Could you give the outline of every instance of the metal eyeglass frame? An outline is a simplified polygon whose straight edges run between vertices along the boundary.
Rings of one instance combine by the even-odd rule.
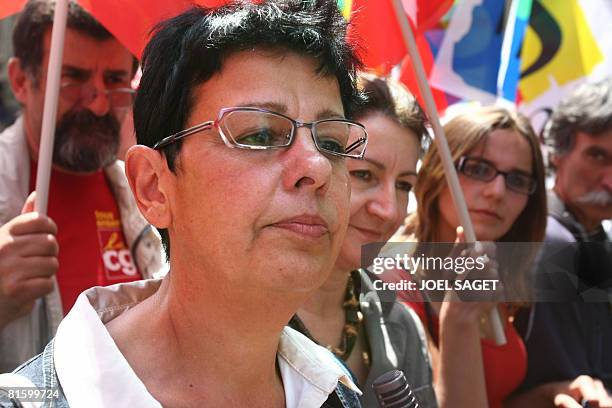
[[[93,86],[79,83],[75,82],[68,82],[60,84],[60,96],[62,90],[70,87],[77,88],[81,88],[81,100],[74,102],[77,103],[82,103],[83,96],[82,89],[91,88],[95,91],[92,93],[93,97],[87,104],[94,100],[99,92],[104,93],[109,100],[112,101],[111,94],[116,93],[122,93],[131,95],[131,103],[127,105],[115,106],[111,105],[112,107],[121,109],[130,107],[133,103],[135,92],[135,90],[128,88],[118,88],[110,89],[98,90]]]
[[[183,138],[198,132],[212,128],[217,129],[222,140],[227,147],[232,148],[240,148],[254,150],[269,150],[289,147],[292,143],[297,129],[301,127],[305,127],[309,129],[315,146],[319,152],[336,156],[360,159],[364,157],[367,145],[368,136],[365,127],[360,123],[346,119],[326,119],[309,122],[303,122],[295,120],[287,116],[267,109],[251,107],[232,107],[220,109],[217,119],[213,121],[207,121],[186,129],[164,138],[153,145],[153,149],[159,150]],[[282,117],[288,120],[292,123],[291,133],[286,144],[275,146],[253,146],[240,144],[232,138],[225,135],[219,124],[225,115],[238,111],[252,111],[270,114]],[[343,122],[360,127],[363,131],[365,136],[345,148],[348,153],[363,144],[363,150],[359,155],[353,156],[346,153],[339,153],[323,149],[318,144],[315,135],[314,127],[318,124],[326,122]]]
[[[489,182],[493,180],[501,173],[504,177],[504,182],[506,187],[510,190],[514,192],[520,194],[531,195],[537,190],[537,185],[534,178],[531,176],[533,183],[530,185],[532,186],[528,192],[519,191],[516,189],[508,185],[507,179],[508,175],[514,173],[518,173],[515,171],[507,172],[501,171],[498,169],[491,163],[479,157],[461,156],[459,159],[457,166],[458,171],[473,179],[485,182]],[[483,162],[487,164],[494,169],[496,173],[491,179],[487,180],[468,175],[464,173],[464,167],[466,160],[478,160],[479,162]],[[528,174],[522,174],[526,176]]]

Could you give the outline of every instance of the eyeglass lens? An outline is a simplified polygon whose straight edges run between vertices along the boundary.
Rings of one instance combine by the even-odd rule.
[[[488,162],[476,159],[465,159],[462,168],[462,172],[468,176],[486,182],[493,180],[499,173],[497,169]],[[532,177],[515,171],[504,174],[506,186],[510,189],[517,192],[525,194],[531,194],[535,187],[535,183]]]
[[[290,119],[273,113],[259,111],[238,110],[226,113],[218,124],[225,136],[231,138],[237,145],[254,148],[281,147],[290,145],[294,124]],[[312,130],[317,148],[323,151],[338,154],[347,154],[353,156],[359,156],[364,147],[360,139],[365,137],[365,133],[361,127],[341,120],[317,121]]]
[[[89,105],[97,96],[99,91],[94,87],[76,83],[72,84],[63,85],[61,89],[61,94],[64,99],[70,103],[74,104]],[[109,99],[110,106],[119,108],[132,106],[134,93],[131,89],[125,88],[119,88],[117,89],[108,89],[104,91]]]

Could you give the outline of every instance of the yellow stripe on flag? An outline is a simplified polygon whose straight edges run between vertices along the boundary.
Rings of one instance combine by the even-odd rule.
[[[555,21],[561,32],[561,42],[558,51],[548,62],[539,69],[521,79],[519,86],[523,101],[529,102],[535,99],[548,90],[550,86],[550,80],[552,76],[559,86],[589,75],[596,65],[604,61],[604,56],[594,37],[578,0],[537,0],[544,9]],[[530,25],[526,32],[521,55],[521,73],[529,67],[540,57],[544,49],[540,38]]]
[[[348,21],[350,20],[352,8],[352,0],[341,0],[341,12],[344,18]]]

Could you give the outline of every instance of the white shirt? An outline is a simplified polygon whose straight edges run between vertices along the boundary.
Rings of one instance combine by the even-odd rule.
[[[59,326],[54,343],[54,362],[58,378],[70,407],[161,407],[160,403],[149,393],[144,384],[136,375],[117,347],[104,325],[111,320],[156,292],[162,280],[145,280],[105,287],[94,287],[82,293],[71,310]],[[281,332],[277,356],[285,392],[286,407],[291,408],[320,407],[334,390],[339,381],[351,389],[361,394],[344,368],[328,350],[317,345],[297,331],[287,327]]]

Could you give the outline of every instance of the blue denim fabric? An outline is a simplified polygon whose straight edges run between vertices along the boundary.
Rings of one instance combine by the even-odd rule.
[[[46,408],[69,408],[69,405],[59,383],[54,364],[53,357],[53,341],[51,341],[40,355],[34,357],[17,368],[14,372],[27,378],[31,381],[38,387],[42,389],[58,389],[60,395],[56,399],[49,401],[43,405]],[[328,408],[360,408],[361,406],[357,394],[339,382],[335,391],[322,406]],[[19,408],[19,404],[0,396],[0,407]]]
[[[69,406],[60,385],[55,371],[53,359],[53,339],[45,348],[41,354],[32,358],[17,368],[13,373],[21,375],[29,379],[34,385],[40,389],[51,390],[58,390],[58,398],[47,401],[43,404],[43,408],[68,408]],[[21,407],[19,404],[0,397],[0,407]]]

